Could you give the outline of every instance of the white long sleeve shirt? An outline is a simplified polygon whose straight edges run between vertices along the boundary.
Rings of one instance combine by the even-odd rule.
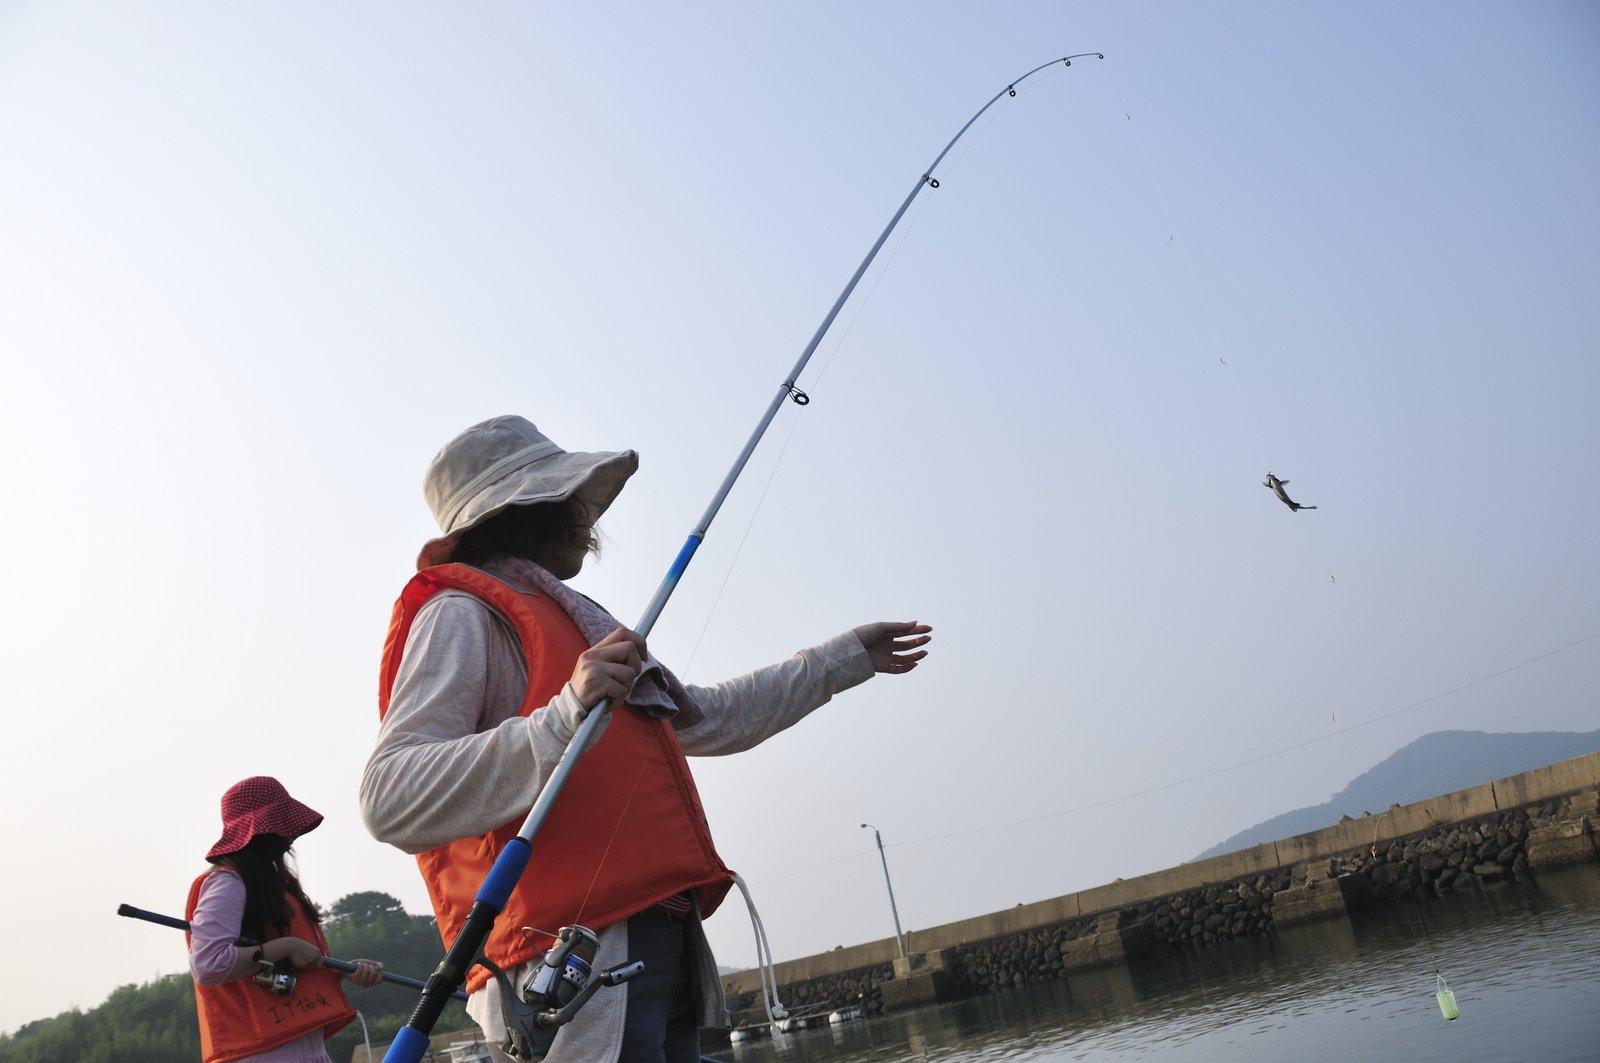
[[[417,615],[408,636],[387,711],[361,781],[361,813],[373,837],[413,854],[489,831],[526,814],[577,727],[582,711],[569,685],[543,709],[518,717],[527,682],[522,650],[512,630],[485,603],[464,591],[446,591],[431,599]],[[689,686],[705,718],[676,733],[684,752],[692,756],[726,755],[749,749],[796,723],[836,694],[873,676],[873,665],[853,632],[847,632],[785,660],[708,687]],[[551,1063],[614,1061],[620,1049],[627,985],[599,992],[556,1040]],[[691,921],[703,1026],[726,1025],[727,1013],[714,960],[695,919]],[[490,985],[471,995],[467,1009],[494,1044],[504,1037],[500,1001]],[[628,954],[626,921],[601,929],[597,969],[625,961]],[[528,970],[524,967],[513,980],[520,985]]]

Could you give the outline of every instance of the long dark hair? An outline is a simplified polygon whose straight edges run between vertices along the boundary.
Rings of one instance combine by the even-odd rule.
[[[288,934],[292,915],[291,902],[298,903],[313,923],[320,924],[322,914],[304,893],[294,867],[290,840],[280,835],[265,834],[255,836],[244,849],[219,857],[217,863],[229,866],[238,872],[246,888],[246,899],[240,936],[261,943]]]
[[[588,554],[599,555],[600,542],[594,529],[590,506],[574,497],[563,501],[510,506],[467,531],[455,546],[451,559],[470,565],[480,565],[496,555],[510,555],[532,560],[546,541],[564,541]]]

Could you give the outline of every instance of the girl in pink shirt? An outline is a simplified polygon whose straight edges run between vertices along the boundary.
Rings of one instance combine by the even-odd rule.
[[[196,987],[203,1056],[208,1063],[244,1060],[280,1063],[331,1063],[323,1042],[354,1015],[338,986],[339,975],[321,966],[325,945],[316,906],[306,897],[289,857],[293,840],[321,823],[322,816],[291,798],[276,779],[254,777],[233,786],[223,798],[224,835],[206,856],[215,866],[193,884],[187,913],[190,924],[189,960]],[[283,994],[249,980],[260,973],[298,971],[296,989]],[[356,986],[369,987],[380,981],[382,964],[362,958],[348,977]]]

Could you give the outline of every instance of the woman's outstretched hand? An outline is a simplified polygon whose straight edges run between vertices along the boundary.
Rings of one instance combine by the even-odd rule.
[[[912,670],[927,653],[926,649],[917,649],[931,641],[931,626],[913,622],[875,622],[852,629],[867,652],[877,673],[903,674]]]

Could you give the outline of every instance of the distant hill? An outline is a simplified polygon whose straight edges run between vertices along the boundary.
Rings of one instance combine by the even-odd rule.
[[[1323,804],[1283,813],[1238,833],[1195,857],[1201,859],[1333,825],[1343,816],[1360,817],[1363,812],[1379,813],[1395,803],[1406,804],[1600,750],[1600,730],[1586,733],[1555,732],[1491,733],[1472,731],[1441,731],[1421,736],[1357,778]]]

